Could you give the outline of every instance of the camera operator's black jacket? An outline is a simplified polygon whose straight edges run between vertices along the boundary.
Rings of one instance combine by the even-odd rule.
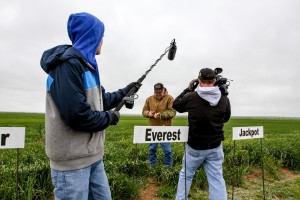
[[[227,96],[222,94],[220,99],[216,106],[211,106],[209,102],[200,97],[197,92],[190,92],[188,88],[187,88],[176,98],[173,104],[173,108],[177,111],[181,113],[188,112],[189,133],[188,140],[188,145],[194,149],[199,150],[212,149],[218,147],[224,139],[224,134],[223,127],[224,123],[228,121],[231,115],[231,111],[230,102]]]

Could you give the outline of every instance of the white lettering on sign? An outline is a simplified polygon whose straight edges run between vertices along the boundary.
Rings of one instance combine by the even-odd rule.
[[[188,138],[188,126],[135,126],[134,129],[134,134],[133,143],[154,143],[173,142],[186,142]]]
[[[24,148],[25,138],[25,128],[23,127],[0,127],[0,149],[15,148]]]
[[[258,126],[260,127],[233,127],[233,140],[251,139],[256,138],[263,138],[263,126]]]

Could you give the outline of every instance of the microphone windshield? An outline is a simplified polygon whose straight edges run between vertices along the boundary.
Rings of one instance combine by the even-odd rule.
[[[169,60],[173,60],[175,57],[176,52],[177,48],[176,44],[175,39],[173,39],[170,45],[169,53],[168,54],[168,58]]]

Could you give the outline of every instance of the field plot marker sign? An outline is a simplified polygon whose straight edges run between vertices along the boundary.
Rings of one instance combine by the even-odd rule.
[[[0,145],[0,149],[19,148],[24,148],[25,138],[25,127],[0,127],[0,137],[1,141]]]
[[[262,174],[263,190],[263,194],[264,198],[262,199],[265,199],[265,195],[264,176],[264,171],[263,154],[262,139],[264,136],[264,131],[263,126],[252,127],[252,126],[250,127],[233,127],[232,131],[233,135],[234,145],[234,155],[235,153],[236,145],[235,141],[237,140],[254,139],[260,139],[261,151],[261,158]],[[232,184],[232,200],[234,197],[234,184]],[[238,174],[237,172],[236,174]]]
[[[253,139],[258,138],[263,138],[263,126],[258,126],[260,127],[233,127],[233,140]]]
[[[20,148],[24,148],[25,140],[25,127],[0,127],[0,149],[11,149],[15,148],[17,149],[16,168],[16,199],[19,199],[19,182],[18,184],[19,178],[19,170],[18,172],[19,166],[19,150]]]
[[[174,142],[186,142],[188,139],[188,126],[135,126],[134,129],[134,135],[133,142],[134,144],[139,143],[153,143]]]

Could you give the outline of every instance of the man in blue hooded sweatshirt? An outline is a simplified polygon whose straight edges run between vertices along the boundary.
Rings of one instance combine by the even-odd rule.
[[[41,67],[48,75],[47,81],[46,106],[46,153],[50,160],[51,174],[53,185],[55,186],[54,193],[56,200],[69,199],[75,200],[96,199],[103,199],[107,200],[111,199],[111,194],[103,163],[105,133],[104,129],[111,125],[116,125],[120,117],[119,112],[110,110],[117,106],[126,95],[131,88],[136,87],[136,82],[131,83],[125,87],[115,92],[110,93],[106,92],[100,81],[97,62],[94,55],[100,55],[103,40],[104,28],[104,24],[93,15],[86,13],[76,13],[69,16],[67,29],[72,45],[60,45],[45,51],[42,56],[41,61]]]
[[[197,82],[198,82],[196,89],[194,86],[194,79],[190,84],[174,101],[173,108],[180,113],[188,111],[189,134],[184,157],[182,163],[183,166],[180,172],[177,189],[176,200],[187,200],[194,175],[199,166],[203,163],[209,185],[209,199],[216,200],[226,200],[227,198],[226,187],[222,170],[222,165],[224,158],[222,143],[224,139],[224,133],[223,129],[224,123],[230,119],[231,113],[231,109],[230,102],[227,96],[221,93],[219,87],[214,85],[216,81],[215,72],[209,68],[204,68],[200,70]]]

